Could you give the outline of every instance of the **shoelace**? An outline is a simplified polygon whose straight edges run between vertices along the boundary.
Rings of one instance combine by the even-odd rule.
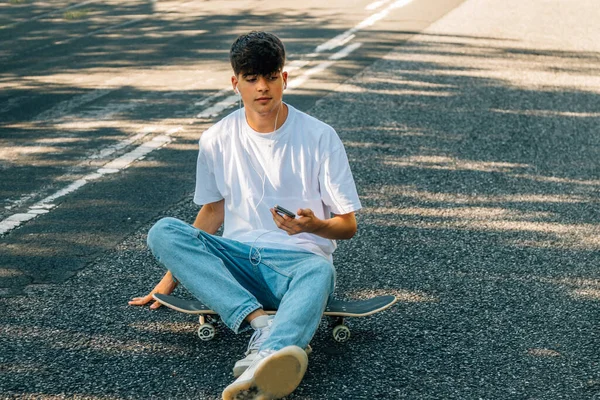
[[[269,335],[271,327],[270,323],[265,327],[261,328],[255,331],[251,337],[249,343],[247,350],[245,354],[248,355],[255,351],[259,350],[261,345],[265,342]]]

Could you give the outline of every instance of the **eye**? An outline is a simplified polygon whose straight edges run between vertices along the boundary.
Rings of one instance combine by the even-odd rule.
[[[255,82],[257,80],[257,76],[256,75],[253,75],[245,77],[245,80],[249,82]]]

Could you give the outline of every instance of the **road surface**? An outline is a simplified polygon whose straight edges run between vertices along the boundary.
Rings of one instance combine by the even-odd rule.
[[[191,221],[198,210],[191,200],[197,139],[205,128],[236,106],[228,83],[227,47],[238,34],[255,28],[277,32],[287,44],[292,81],[286,100],[335,127],[346,146],[363,204],[357,237],[340,244],[336,257],[339,297],[360,298],[392,292],[402,300],[394,308],[368,319],[349,320],[352,340],[344,345],[335,344],[325,323],[315,335],[307,376],[290,399],[592,399],[600,398],[600,251],[599,203],[600,43],[600,11],[593,1],[536,0],[396,1],[269,2],[249,1],[30,2],[14,0],[0,5],[0,177],[0,284],[0,394],[3,398],[84,399],[218,398],[231,379],[231,364],[242,355],[249,337],[220,329],[216,340],[204,343],[195,338],[195,319],[163,309],[154,311],[126,306],[130,297],[146,293],[163,273],[145,248],[145,234],[155,220],[168,215]]]

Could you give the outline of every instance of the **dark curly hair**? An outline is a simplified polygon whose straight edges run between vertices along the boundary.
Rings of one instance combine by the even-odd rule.
[[[271,33],[265,32],[253,31],[249,33],[239,36],[234,42],[231,47],[230,54],[230,61],[234,72],[237,77],[241,73],[252,75],[261,75],[265,76],[273,73],[282,70],[285,63],[285,49],[283,44],[277,36]]]

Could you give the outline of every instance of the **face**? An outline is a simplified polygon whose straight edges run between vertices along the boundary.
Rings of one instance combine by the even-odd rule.
[[[278,71],[268,75],[256,75],[241,73],[237,76],[232,76],[232,83],[234,90],[238,90],[241,96],[246,110],[251,110],[259,114],[264,115],[277,111],[282,99],[284,87],[287,85],[287,72]]]

